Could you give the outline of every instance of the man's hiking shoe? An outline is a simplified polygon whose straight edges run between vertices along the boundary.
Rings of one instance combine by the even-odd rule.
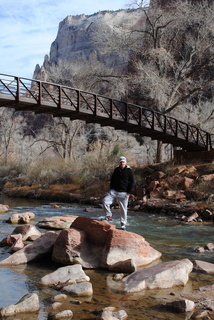
[[[112,221],[112,217],[111,216],[107,216],[105,219],[105,220],[110,221]]]
[[[106,216],[105,218],[101,218],[102,221],[107,221],[111,222],[112,221],[112,217],[110,216]]]
[[[125,225],[121,225],[121,230],[124,230],[125,232],[126,228]]]

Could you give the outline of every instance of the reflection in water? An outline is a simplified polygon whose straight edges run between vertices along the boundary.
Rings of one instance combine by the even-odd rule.
[[[192,273],[188,284],[183,288],[178,288],[159,290],[148,290],[135,294],[124,294],[120,291],[119,284],[112,281],[111,274],[102,270],[85,270],[86,274],[90,277],[93,288],[93,297],[90,299],[78,299],[78,303],[75,297],[70,297],[69,301],[64,302],[62,308],[72,310],[74,314],[73,319],[96,319],[98,311],[107,306],[114,306],[118,309],[125,309],[129,319],[133,320],[142,319],[146,320],[155,319],[181,320],[188,319],[188,315],[174,314],[160,310],[157,306],[171,295],[172,293],[177,296],[197,288],[203,285],[207,285],[213,282],[212,277],[207,275],[197,274]],[[213,236],[213,229],[214,225],[204,224],[187,224],[171,219],[141,212],[129,212],[129,219],[127,230],[142,235],[152,246],[163,254],[161,258],[162,261],[172,260],[185,258],[202,260],[214,263],[214,252],[208,252],[201,254],[195,252],[194,248],[214,241]],[[25,294],[34,292],[39,295],[41,308],[38,315],[33,313],[31,320],[46,320],[51,302],[51,298],[60,292],[50,288],[39,288],[38,283],[41,277],[55,270],[60,267],[49,261],[40,261],[38,262],[32,262],[26,265],[11,267],[0,267],[1,290],[0,293],[0,308],[8,305],[17,303]],[[14,230],[15,226],[5,222],[12,213],[30,211],[36,214],[35,221],[31,224],[35,224],[46,217],[61,215],[76,215],[89,217],[99,219],[104,215],[101,209],[95,209],[91,212],[86,212],[85,207],[72,204],[62,204],[57,208],[53,208],[50,203],[43,201],[20,199],[4,198],[0,198],[0,203],[8,204],[10,208],[9,213],[0,214],[0,241]],[[120,224],[118,211],[114,211],[113,218],[113,222],[118,228]],[[9,255],[6,248],[0,248],[1,260]],[[28,320],[25,315],[20,315],[17,319],[24,320]],[[8,319],[6,320],[14,320],[14,318]]]

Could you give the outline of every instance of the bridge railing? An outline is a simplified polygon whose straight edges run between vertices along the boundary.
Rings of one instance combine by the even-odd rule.
[[[14,100],[16,110],[22,110],[18,105],[22,103],[31,104],[31,111],[48,112],[60,116],[68,116],[73,119],[78,119],[79,115],[84,115],[85,119],[90,118],[99,119],[100,123],[114,126],[119,123],[123,124],[123,129],[129,131],[131,126],[141,131],[143,135],[148,135],[159,140],[163,139],[171,141],[175,145],[181,141],[201,147],[207,150],[214,148],[214,143],[213,139],[209,133],[194,126],[178,120],[161,113],[138,105],[132,104],[107,97],[69,87],[47,82],[31,79],[23,78],[2,74],[0,74],[0,95],[2,99],[10,99]]]

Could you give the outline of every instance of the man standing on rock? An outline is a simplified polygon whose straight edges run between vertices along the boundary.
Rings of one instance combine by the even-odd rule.
[[[103,206],[105,214],[106,215],[105,220],[112,221],[112,213],[110,207],[113,202],[117,199],[120,209],[120,215],[121,229],[124,230],[126,229],[127,219],[127,210],[129,197],[133,190],[134,186],[134,177],[132,169],[127,165],[126,157],[122,156],[119,159],[119,165],[115,169],[111,177],[110,186],[110,190],[103,198]]]

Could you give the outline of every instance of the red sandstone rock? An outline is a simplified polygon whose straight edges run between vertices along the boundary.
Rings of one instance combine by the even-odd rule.
[[[84,268],[98,268],[100,265],[100,261],[102,256],[101,249],[103,248],[95,245],[94,246],[89,244],[86,238],[86,234],[82,231],[78,229],[70,228],[72,229],[65,229],[61,231],[53,247],[52,260],[56,262],[64,265],[80,263]]]
[[[194,183],[194,179],[188,178],[189,177],[184,177],[180,182],[178,185],[179,188],[183,190],[185,190],[192,186]]]
[[[204,175],[199,178],[200,181],[210,181],[214,180],[214,173],[212,174]]]
[[[87,237],[87,241],[99,246],[105,245],[109,230],[112,229],[116,229],[115,225],[112,225],[105,221],[100,221],[98,220],[85,217],[79,217],[71,224],[71,228],[79,229],[80,230],[84,231]]]
[[[109,267],[113,265],[119,261],[123,261],[131,259],[136,266],[141,266],[146,265],[161,257],[161,253],[151,247],[147,241],[141,236],[137,234],[130,232],[114,229],[109,231],[109,235],[106,244],[105,249],[105,253],[103,259],[103,266],[107,266]]]
[[[133,233],[120,230],[117,230],[115,226],[108,223],[108,222],[92,219],[85,217],[78,217],[72,224],[70,229],[66,229],[62,230],[54,245],[52,257],[53,261],[64,264],[70,264],[79,263],[86,268],[111,268],[115,267],[122,269],[125,264],[127,270],[127,265],[124,261],[131,261],[132,269],[133,271],[133,266],[148,264],[157,259],[161,256],[161,253],[150,247],[149,243],[141,236]]]
[[[148,191],[149,192],[154,191],[157,187],[159,185],[159,181],[151,181],[147,189]]]

